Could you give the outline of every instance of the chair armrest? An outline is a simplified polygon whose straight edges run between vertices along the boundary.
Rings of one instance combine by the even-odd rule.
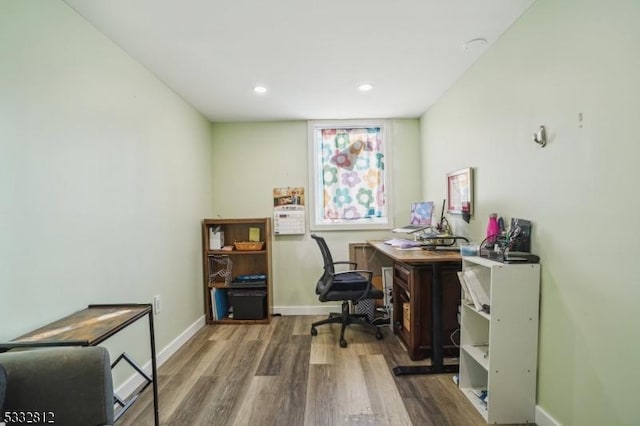
[[[333,265],[350,265],[350,267],[355,268],[357,267],[357,263],[356,262],[346,261],[336,261],[338,262],[333,262]]]
[[[4,411],[41,412],[52,413],[52,420],[54,424],[77,425],[112,425],[114,421],[114,399],[112,378],[108,351],[102,347],[51,348],[23,351],[11,351],[0,355],[0,363],[6,372],[6,392],[4,404]]]

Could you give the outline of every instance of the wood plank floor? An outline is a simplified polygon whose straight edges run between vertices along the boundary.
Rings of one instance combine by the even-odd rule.
[[[398,364],[407,365],[428,363],[410,361],[404,349],[388,327],[383,327],[385,338],[381,340],[356,326],[351,326],[344,335],[350,345],[345,349],[338,347],[339,324],[319,326],[317,337],[310,336],[310,324],[325,317],[309,316],[274,317],[268,325],[219,325],[205,326],[158,370],[160,421],[162,425],[296,425],[320,426],[327,425],[485,425],[483,419],[452,383],[451,374],[428,376],[394,376],[391,369]],[[119,422],[118,426],[153,425],[151,389],[149,388]]]

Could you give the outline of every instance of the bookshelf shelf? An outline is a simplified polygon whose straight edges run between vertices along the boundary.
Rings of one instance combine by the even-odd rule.
[[[271,218],[230,219],[206,219],[202,220],[204,304],[205,314],[207,324],[235,324],[268,323],[271,317],[272,296],[271,245]],[[221,250],[219,245],[212,247],[212,230],[217,231],[225,245],[233,246],[235,242],[244,242],[256,235],[264,244],[262,250]],[[228,285],[231,281],[243,275],[263,275],[264,287],[250,288]],[[234,314],[216,312],[216,296],[223,299]],[[245,315],[237,315],[241,310]]]
[[[462,345],[460,349],[464,351],[487,371],[489,368],[489,358],[488,354],[489,346],[487,345]]]
[[[463,301],[463,307],[470,309],[473,314],[476,315],[483,317],[488,320],[490,320],[490,315],[485,312],[481,311],[477,311],[473,308],[473,304]]]
[[[259,254],[266,254],[266,250],[255,251],[245,250],[239,251],[241,250],[209,250],[209,255],[222,256],[249,256]]]
[[[478,257],[463,257],[463,272],[472,271],[477,280],[476,285],[488,294],[490,313],[478,311],[473,303],[463,302],[461,312],[461,342],[459,388],[489,424],[535,423],[535,403],[536,387],[540,264],[506,264]],[[483,390],[487,392],[486,402],[478,396]]]

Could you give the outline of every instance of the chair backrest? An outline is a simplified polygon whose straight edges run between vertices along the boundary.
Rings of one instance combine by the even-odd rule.
[[[325,274],[331,274],[335,272],[334,268],[334,264],[332,256],[324,238],[316,234],[311,234],[311,237],[315,240],[319,247],[322,254],[324,264]]]
[[[331,287],[332,281],[332,277],[335,271],[332,256],[324,238],[315,234],[311,234],[311,236],[317,243],[322,255],[324,266],[322,275],[318,281],[315,290],[316,294],[320,295],[320,300],[324,301],[327,292]]]

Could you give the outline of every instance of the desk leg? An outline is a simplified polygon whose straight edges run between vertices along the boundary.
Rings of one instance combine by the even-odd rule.
[[[443,316],[442,312],[443,296],[442,283],[440,275],[440,269],[438,264],[434,264],[432,268],[432,351],[432,366],[435,370],[441,368],[443,364]]]
[[[152,386],[153,390],[154,412],[154,421],[155,426],[159,426],[159,416],[158,393],[158,383],[156,355],[155,340],[154,326],[153,319],[153,310],[149,310],[149,320],[150,342],[151,353],[152,375],[153,381]]]
[[[431,296],[432,300],[432,316],[431,320],[432,324],[431,337],[432,350],[431,366],[397,366],[392,369],[396,376],[403,375],[426,374],[432,374],[453,373],[458,372],[459,365],[455,364],[451,365],[444,365],[443,358],[443,349],[444,345],[443,338],[443,331],[444,327],[443,318],[443,293],[440,266],[437,262],[432,265],[432,282],[431,284],[432,292]]]

